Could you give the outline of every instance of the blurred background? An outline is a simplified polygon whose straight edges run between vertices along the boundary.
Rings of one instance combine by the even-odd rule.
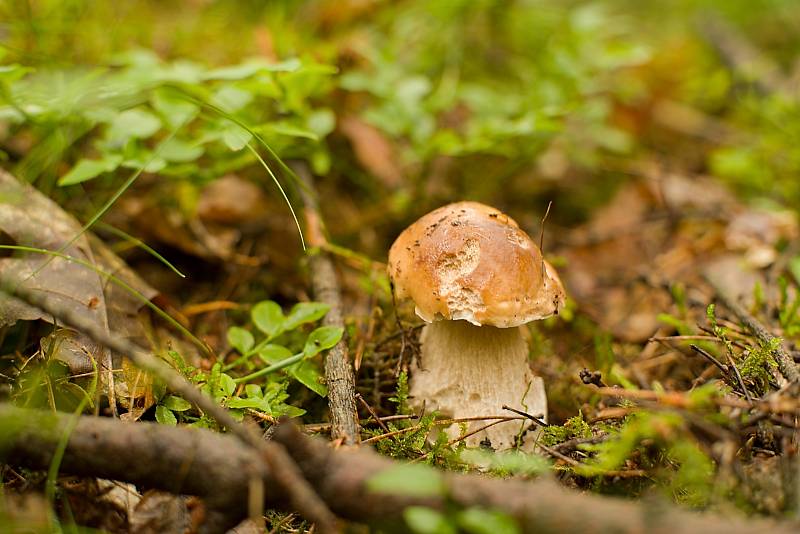
[[[380,259],[399,228],[431,208],[454,199],[475,199],[504,208],[532,230],[552,199],[552,228],[584,222],[621,184],[650,164],[671,171],[714,175],[741,196],[796,207],[800,201],[800,123],[796,99],[800,73],[800,6],[791,0],[671,1],[447,1],[134,1],[119,3],[48,0],[19,0],[0,3],[1,82],[0,147],[4,166],[44,191],[52,192],[78,213],[90,213],[129,170],[148,162],[136,186],[158,188],[156,210],[178,210],[184,218],[196,217],[202,188],[231,172],[262,185],[275,220],[289,213],[254,155],[240,148],[230,121],[207,108],[184,116],[172,108],[168,86],[181,86],[256,129],[281,159],[306,159],[320,179],[328,223],[337,242]],[[153,150],[168,136],[172,137],[154,158]],[[298,249],[278,246],[286,254]]]

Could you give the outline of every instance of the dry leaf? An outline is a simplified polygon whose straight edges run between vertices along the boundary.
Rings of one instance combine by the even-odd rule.
[[[653,335],[659,325],[658,314],[669,309],[672,299],[669,288],[679,282],[688,287],[704,287],[703,277],[708,276],[735,297],[752,297],[754,285],[763,279],[758,269],[770,265],[777,256],[775,246],[798,236],[795,215],[785,212],[772,213],[751,209],[737,202],[725,188],[708,178],[665,174],[650,170],[645,179],[634,181],[622,187],[611,202],[598,211],[591,221],[573,232],[563,253],[567,260],[563,278],[571,295],[592,318],[622,341],[641,342]]]
[[[9,241],[16,245],[52,251],[62,250],[63,254],[78,261],[33,252],[5,250],[11,253],[0,260],[0,271],[7,275],[12,275],[28,288],[45,293],[51,299],[80,317],[96,324],[118,336],[141,337],[142,327],[138,319],[138,313],[146,301],[156,296],[157,292],[138,277],[112,252],[89,232],[80,235],[81,225],[74,218],[30,185],[22,183],[6,172],[0,171],[0,229]],[[101,370],[100,381],[101,391],[111,399],[115,399],[114,375],[111,370],[121,367],[121,355],[112,356],[108,350],[98,347],[78,334],[61,334],[62,348],[59,359],[63,359],[71,369],[87,368],[87,362],[82,360],[83,356],[96,358],[97,367]],[[0,326],[12,325],[19,320],[53,320],[39,311],[7,296],[0,295]],[[138,292],[139,296],[133,295],[112,281],[109,274]],[[143,396],[145,403],[153,403],[152,392]]]
[[[397,188],[403,181],[403,174],[398,165],[398,161],[393,145],[380,130],[360,119],[353,116],[341,118],[338,125],[339,131],[350,141],[357,159],[366,170],[380,180],[387,187],[391,189]]]

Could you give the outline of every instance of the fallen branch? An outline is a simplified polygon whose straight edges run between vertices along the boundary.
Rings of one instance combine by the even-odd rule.
[[[57,318],[62,323],[84,333],[97,342],[130,358],[137,367],[152,374],[162,380],[171,389],[212,417],[221,425],[228,428],[242,443],[258,451],[263,461],[273,474],[273,482],[286,492],[293,507],[308,519],[317,523],[319,529],[329,533],[337,531],[335,517],[319,499],[282,447],[263,440],[257,432],[235,421],[227,411],[189,382],[181,375],[161,360],[125,338],[112,336],[98,325],[50,299],[44,294],[27,288],[7,275],[0,273],[0,290]]]
[[[324,224],[320,214],[318,201],[311,174],[304,162],[293,163],[293,169],[306,186],[300,188],[303,199],[307,242],[314,251],[309,257],[309,262],[314,298],[329,305],[330,309],[323,320],[324,325],[344,328],[341,297],[341,292],[332,261],[328,253],[324,250],[327,243],[324,231]],[[328,399],[331,416],[331,437],[335,440],[341,440],[344,444],[353,445],[359,442],[360,436],[355,397],[356,392],[354,375],[348,354],[347,338],[343,336],[341,340],[326,354],[324,367],[326,383],[328,387]]]
[[[764,399],[756,399],[749,401],[728,396],[713,397],[707,401],[721,407],[735,408],[769,414],[776,414],[781,413],[796,416],[800,415],[800,404],[794,395],[769,395]],[[595,388],[593,392],[602,396],[654,402],[667,407],[683,409],[691,409],[698,406],[697,401],[692,398],[689,392],[640,390],[627,390],[616,387]]]
[[[644,503],[567,491],[547,478],[532,482],[493,479],[478,475],[441,472],[442,494],[422,497],[398,493],[370,492],[366,484],[372,477],[399,464],[366,449],[333,450],[324,441],[303,435],[296,427],[287,424],[278,426],[273,439],[286,447],[306,478],[332,510],[342,517],[355,521],[371,523],[392,522],[397,526],[408,506],[427,506],[442,510],[477,506],[502,511],[516,519],[524,532],[572,532],[659,533],[750,534],[754,532],[788,533],[797,531],[797,525],[760,520],[749,521],[685,511],[665,504]],[[266,505],[285,509],[291,506],[282,492],[276,490],[274,475],[259,459],[255,452],[235,438],[204,430],[165,426],[152,423],[126,423],[113,419],[83,416],[72,433],[62,463],[62,471],[66,473],[115,479],[171,492],[203,496],[216,509],[227,510],[226,521],[246,518],[247,485],[254,476],[264,480]],[[61,432],[67,424],[69,415],[22,409],[0,404],[0,428],[5,429],[0,441],[0,455],[5,461],[33,468],[47,468]]]

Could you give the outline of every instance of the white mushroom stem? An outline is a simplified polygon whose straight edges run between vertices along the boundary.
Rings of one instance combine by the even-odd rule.
[[[542,379],[533,376],[528,363],[528,349],[519,327],[499,328],[488,326],[476,326],[464,321],[443,320],[429,324],[424,328],[421,338],[421,359],[412,370],[410,392],[414,407],[421,408],[424,402],[427,411],[437,410],[444,416],[455,418],[504,415],[515,415],[502,409],[503,404],[546,420],[547,403]],[[466,439],[467,446],[477,447],[488,438],[494,450],[513,448],[519,432],[535,424],[529,420],[516,420],[496,424]],[[468,432],[478,429],[493,420],[468,422]],[[448,436],[455,438],[461,435],[460,425],[453,425],[447,429]],[[523,441],[530,447],[535,429],[530,430]]]

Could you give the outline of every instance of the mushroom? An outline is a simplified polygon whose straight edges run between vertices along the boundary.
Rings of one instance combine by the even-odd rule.
[[[459,202],[444,206],[425,215],[401,233],[390,249],[388,270],[397,299],[410,298],[415,304],[416,314],[428,323],[421,334],[421,355],[411,367],[410,394],[413,407],[434,410],[453,418],[503,415],[503,405],[546,419],[547,405],[543,381],[532,374],[528,360],[528,347],[520,325],[559,313],[565,298],[564,289],[553,267],[544,260],[538,247],[513,219],[498,210],[476,202]],[[467,438],[467,446],[488,444],[496,450],[512,448],[523,427],[534,425],[533,421],[508,421],[491,426]],[[467,432],[471,432],[493,421],[470,421]],[[461,434],[458,424],[446,429],[451,438]]]

